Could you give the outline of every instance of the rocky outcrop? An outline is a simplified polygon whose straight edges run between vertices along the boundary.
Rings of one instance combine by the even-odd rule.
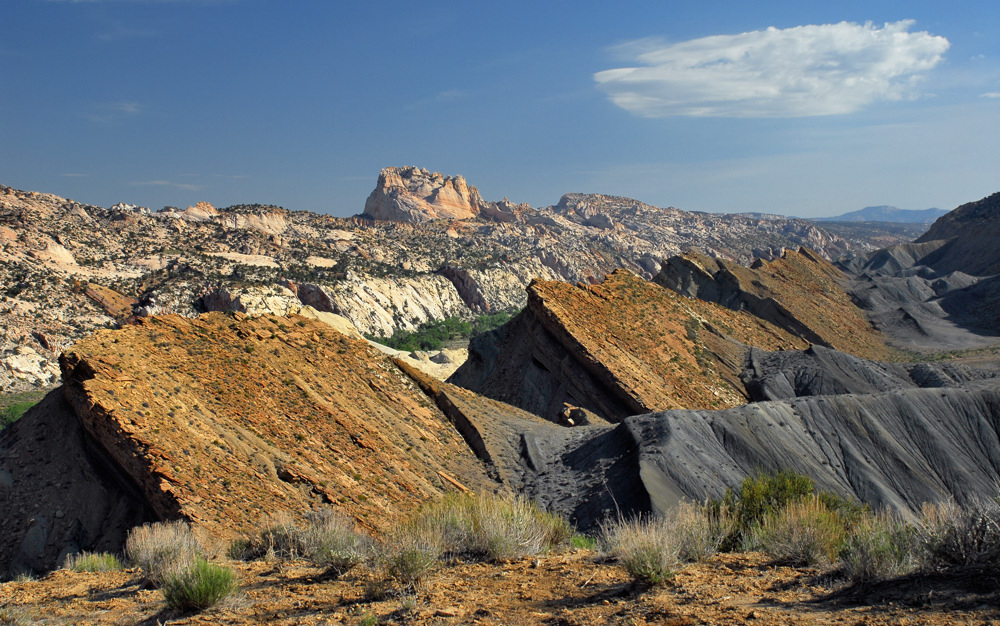
[[[381,170],[376,187],[366,201],[363,216],[374,219],[394,221],[417,222],[439,219],[468,219],[478,215],[484,202],[475,187],[470,187],[462,176],[446,176],[416,167],[407,166],[402,168],[388,167]]]
[[[566,404],[587,409],[605,420],[619,421],[628,415],[661,409],[688,407],[718,408],[742,404],[748,400],[739,378],[749,344],[788,349],[805,347],[805,342],[776,327],[745,312],[735,312],[710,303],[685,298],[621,269],[595,285],[537,281],[529,286],[527,308],[505,326],[471,341],[469,359],[448,381],[487,396],[514,405],[556,422]]]
[[[654,207],[631,199],[597,194],[567,194],[556,206],[536,208],[506,200],[486,202],[460,177],[438,176],[417,168],[391,168],[373,194],[406,222],[360,217],[345,219],[265,205],[241,205],[219,208],[203,202],[183,210],[170,208],[151,213],[121,204],[111,209],[81,204],[69,199],[0,186],[0,284],[5,285],[0,311],[5,328],[22,337],[38,331],[62,347],[126,317],[116,311],[128,301],[136,316],[174,313],[192,317],[205,309],[198,303],[206,294],[251,285],[272,289],[309,284],[298,300],[322,311],[342,313],[367,332],[387,335],[439,314],[470,314],[517,310],[525,304],[525,288],[532,279],[595,283],[614,270],[625,268],[647,279],[656,275],[664,258],[689,249],[748,264],[760,256],[771,258],[782,250],[808,244],[828,258],[871,248],[869,231],[858,231],[839,237],[808,222],[763,215],[715,215]],[[392,310],[388,297],[362,291],[407,288],[415,284],[423,295]],[[340,310],[328,297],[343,283],[345,299]],[[456,306],[454,290],[435,284],[442,275],[453,284],[464,304]],[[880,242],[893,240],[891,234],[876,236]]]
[[[247,287],[224,286],[218,289],[208,292],[201,297],[198,303],[200,310],[207,312],[240,312],[251,316],[270,315],[283,316],[296,313],[302,308],[302,304],[294,292],[284,286],[266,287],[245,286]]]
[[[335,312],[348,318],[362,333],[390,337],[395,329],[413,330],[426,321],[466,315],[468,308],[451,282],[442,276],[435,275],[395,278],[385,278],[357,275],[349,272],[345,280],[326,290]]]
[[[14,566],[36,570],[55,566],[60,552],[119,544],[128,524],[147,519],[187,519],[203,534],[225,539],[257,528],[263,512],[286,510],[298,516],[320,505],[334,506],[373,531],[384,528],[422,502],[457,488],[488,492],[497,484],[449,421],[393,363],[363,341],[349,338],[312,319],[209,314],[193,319],[171,316],[149,318],[117,331],[103,331],[78,343],[62,356],[64,407],[57,395],[0,434],[0,573]],[[89,482],[81,494],[58,504],[40,491],[56,493]],[[85,462],[67,464],[97,455],[114,476]],[[127,485],[132,496],[116,501]],[[53,429],[32,430],[42,421]]]
[[[758,261],[748,268],[728,261],[690,253],[668,259],[655,279],[660,284],[680,294],[713,302],[734,310],[745,310],[811,343],[822,345],[867,358],[886,358],[891,355],[884,338],[875,330],[847,292],[848,278],[843,272],[814,252],[801,247],[796,251],[785,251],[782,256],[772,261]]]

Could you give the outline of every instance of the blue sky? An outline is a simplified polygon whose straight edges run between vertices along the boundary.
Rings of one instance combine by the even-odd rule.
[[[832,215],[882,203],[909,209],[950,208],[1000,190],[1000,3],[994,2],[705,2],[379,2],[226,0],[5,0],[0,3],[0,71],[5,87],[0,103],[0,183],[105,206],[122,201],[158,208],[206,200],[218,206],[255,202],[340,215],[359,214],[382,166],[413,165],[466,177],[490,201],[504,197],[538,206],[554,204],[564,192],[593,192],[629,196],[659,206],[708,211],[761,211],[804,216]]]

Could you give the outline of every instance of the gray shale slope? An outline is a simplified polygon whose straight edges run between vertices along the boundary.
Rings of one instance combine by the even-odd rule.
[[[896,245],[842,261],[839,266],[851,279],[850,293],[856,304],[865,310],[874,325],[902,348],[933,351],[975,348],[1000,342],[1000,258],[996,253],[996,242],[1000,232],[1000,192],[980,200],[963,205],[938,219],[927,233],[912,243]]]
[[[684,498],[697,501],[724,496],[725,489],[737,487],[747,474],[788,468],[810,476],[818,487],[910,518],[923,504],[952,498],[961,503],[995,494],[1000,477],[1000,381],[991,378],[950,387],[910,388],[871,394],[817,395],[786,400],[758,402],[722,411],[676,410],[629,417],[614,428],[591,426],[533,433],[524,453],[534,471],[525,489],[543,505],[569,516],[582,530],[592,529],[607,517],[665,511]]]

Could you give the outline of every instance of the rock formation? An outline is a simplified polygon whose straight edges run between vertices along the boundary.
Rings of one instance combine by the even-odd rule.
[[[201,533],[225,539],[255,528],[264,512],[286,510],[297,516],[319,505],[333,505],[375,531],[426,500],[453,489],[489,491],[498,485],[449,420],[398,367],[365,342],[344,335],[319,322],[302,317],[231,316],[213,313],[190,319],[174,316],[149,318],[117,331],[103,331],[79,342],[61,358],[64,386],[0,435],[0,571],[50,568],[66,550],[120,547],[127,526],[149,519],[188,519]]]
[[[875,325],[901,347],[925,351],[975,348],[1000,342],[1000,267],[995,250],[997,238],[1000,234],[1000,192],[976,202],[966,204],[939,218],[926,234],[913,243],[901,244],[844,260],[839,264],[851,278],[850,295],[866,312]]]
[[[532,439],[536,472],[525,488],[541,505],[568,515],[582,529],[590,529],[607,516],[661,513],[684,499],[721,498],[727,488],[736,488],[745,476],[758,472],[790,469],[810,476],[818,487],[871,505],[874,510],[889,510],[911,518],[924,503],[953,499],[960,503],[995,495],[1000,473],[1000,431],[995,417],[1000,413],[1000,384],[994,379],[950,388],[912,389],[863,395],[814,396],[775,402],[761,402],[719,411],[680,410],[629,417],[616,427],[588,427],[539,432]]]
[[[892,356],[882,336],[874,329],[861,310],[853,303],[846,289],[849,281],[842,271],[810,250],[799,248],[771,261],[758,261],[748,268],[732,262],[690,253],[668,259],[654,281],[683,295],[713,302],[734,310],[745,310],[811,343],[822,345],[867,358],[883,359]]]
[[[448,381],[555,421],[566,404],[586,409],[607,420],[618,421],[629,415],[671,408],[720,408],[740,405],[748,401],[740,379],[749,344],[776,349],[805,348],[806,342],[746,312],[734,312],[714,304],[685,298],[623,270],[610,274],[601,284],[589,285],[535,281],[528,289],[528,305],[516,318],[498,330],[480,336],[471,342],[469,359]]]
[[[381,170],[376,187],[366,201],[363,215],[372,219],[411,222],[421,222],[438,219],[462,219],[473,218],[479,214],[484,203],[477,189],[469,186],[462,176],[445,176],[440,173],[432,173],[425,169],[409,166],[400,168],[388,167]]]
[[[1000,237],[1000,191],[978,201],[964,204],[937,219],[927,232],[914,243],[920,243],[944,240],[952,240],[932,266],[939,272],[961,271],[967,274],[978,276],[988,276],[1000,274],[1000,257],[996,252],[996,243]]]

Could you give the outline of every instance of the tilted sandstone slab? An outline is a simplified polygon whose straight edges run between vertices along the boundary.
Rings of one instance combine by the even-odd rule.
[[[470,357],[448,381],[555,421],[566,404],[585,408],[605,419],[617,422],[628,415],[672,408],[721,408],[743,404],[748,400],[740,378],[749,344],[775,349],[805,348],[806,342],[769,323],[744,312],[735,312],[714,304],[686,298],[621,269],[595,285],[534,281],[529,288],[527,309],[499,330],[480,336],[470,344]]]
[[[882,359],[890,357],[893,353],[886,345],[885,339],[866,318],[864,312],[853,303],[847,291],[848,277],[839,269],[810,250],[802,248],[788,252],[773,261],[758,261],[748,268],[726,260],[690,253],[668,259],[654,281],[681,294],[713,302],[734,310],[745,310],[780,327],[809,342],[829,347],[865,358]]]
[[[264,513],[285,510],[298,514],[320,505],[335,506],[371,529],[379,529],[425,500],[452,489],[454,482],[479,491],[495,484],[446,418],[394,364],[366,343],[348,337],[315,320],[294,316],[286,318],[207,314],[194,319],[171,316],[155,317],[115,332],[99,332],[62,356],[65,396],[89,435],[136,485],[158,519],[185,518],[212,535],[225,537],[254,528]]]

